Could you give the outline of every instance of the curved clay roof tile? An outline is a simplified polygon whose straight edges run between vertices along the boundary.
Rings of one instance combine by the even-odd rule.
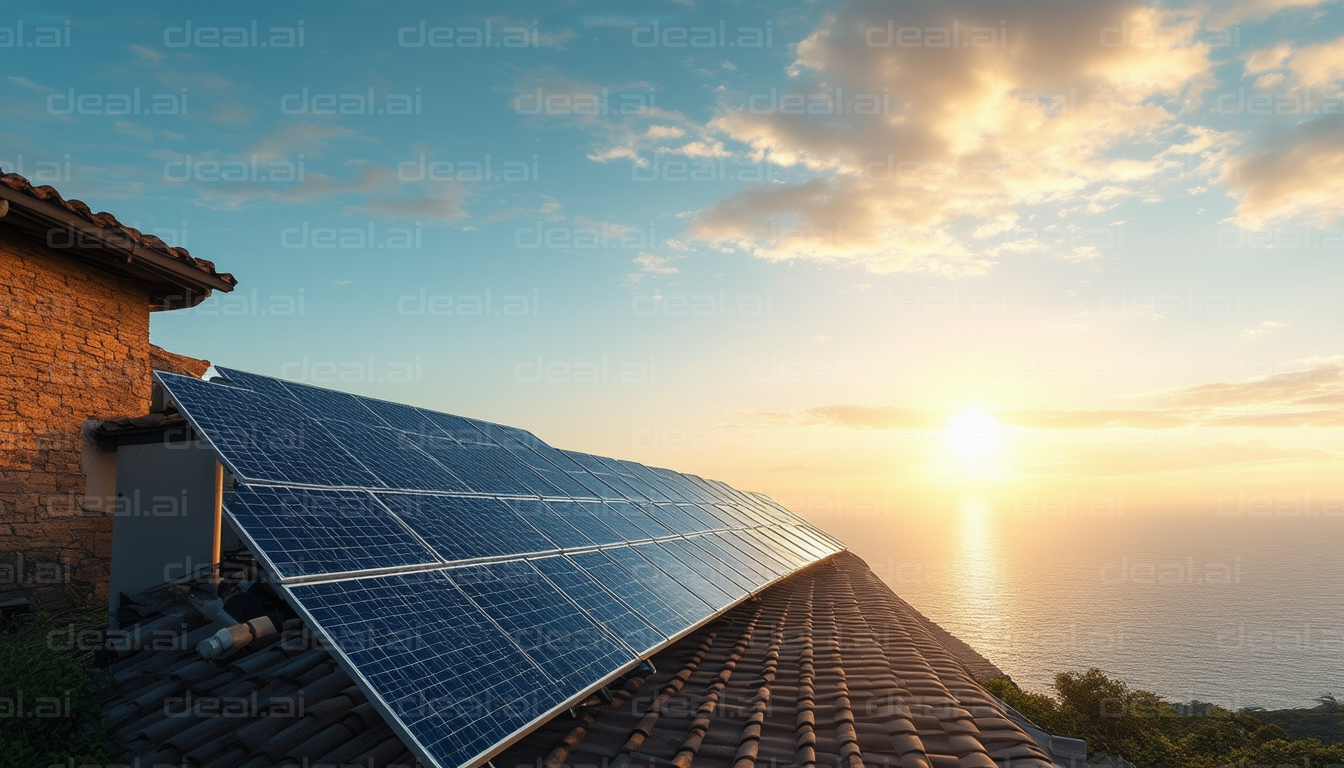
[[[213,275],[231,284],[237,284],[232,274],[217,272],[213,262],[192,257],[186,248],[170,246],[157,236],[145,234],[134,228],[121,224],[114,215],[108,212],[93,213],[88,205],[77,199],[65,200],[55,188],[49,185],[33,186],[27,178],[15,173],[7,173],[0,169],[0,182],[14,190],[45,202],[60,206],[83,219],[102,228],[116,230],[124,234],[132,241],[189,265],[207,274]]]

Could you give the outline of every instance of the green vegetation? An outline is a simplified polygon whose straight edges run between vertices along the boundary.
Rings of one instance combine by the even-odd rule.
[[[1261,709],[1242,710],[1261,720],[1278,726],[1283,729],[1290,739],[1300,739],[1315,738],[1327,743],[1344,743],[1344,704],[1336,700],[1333,696],[1325,695],[1317,699],[1317,706],[1310,709],[1277,710],[1269,711]]]
[[[107,626],[106,610],[81,609],[54,615],[41,613],[0,629],[0,765],[21,768],[59,764],[109,763],[117,756],[108,749],[101,708],[90,690],[93,678],[90,654],[73,647],[71,640],[87,629],[97,630]]]
[[[1023,691],[1006,678],[984,681],[990,691],[1045,730],[1058,735],[1085,739],[1090,758],[1105,754],[1119,756],[1141,768],[1219,768],[1223,766],[1344,766],[1344,744],[1324,742],[1321,738],[1295,738],[1263,712],[1234,712],[1207,703],[1174,704],[1149,691],[1134,689],[1094,668],[1082,673],[1061,673],[1056,677],[1053,695]],[[1320,712],[1321,708],[1297,712]]]

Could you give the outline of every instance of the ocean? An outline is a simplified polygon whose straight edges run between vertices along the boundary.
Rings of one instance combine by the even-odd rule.
[[[1222,517],[1209,514],[1125,515],[1110,517],[1038,517],[997,513],[973,500],[941,514],[923,512],[875,517],[819,517],[811,520],[841,539],[910,604],[972,646],[1028,690],[1046,692],[1058,672],[1098,667],[1136,687],[1152,690],[1174,701],[1204,700],[1230,707],[1308,707],[1322,693],[1344,694],[1344,517]]]

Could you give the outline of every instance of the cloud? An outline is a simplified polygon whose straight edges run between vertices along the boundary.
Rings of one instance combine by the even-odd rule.
[[[359,133],[344,126],[303,121],[286,122],[255,144],[248,152],[263,161],[278,160],[295,160],[301,154],[308,158],[320,157],[335,140],[362,138]]]
[[[1231,3],[1211,20],[1211,24],[1222,25],[1234,24],[1240,21],[1251,21],[1263,19],[1281,11],[1310,9],[1336,0],[1239,0]]]
[[[843,0],[798,47],[787,87],[738,96],[710,125],[724,140],[747,148],[753,157],[807,173],[812,178],[746,189],[702,211],[689,225],[695,237],[767,259],[859,263],[874,271],[980,272],[1002,254],[1022,249],[1021,208],[1033,205],[1069,205],[1106,186],[1130,188],[1183,159],[1173,156],[1172,141],[1197,135],[1181,126],[1178,115],[1210,80],[1209,46],[1204,40],[1159,37],[1155,44],[1133,45],[1121,37],[1121,29],[1164,28],[1200,21],[1189,12],[1161,10],[1119,0],[1042,0],[992,7],[970,0],[903,4],[898,12],[880,0]],[[1059,255],[1089,259],[1090,252]]]
[[[1301,360],[1299,369],[1276,373],[1235,382],[1217,382],[1172,390],[1154,395],[1155,402],[1171,406],[1206,409],[1253,406],[1294,406],[1315,400],[1323,395],[1344,395],[1344,355]]]
[[[1140,475],[1174,475],[1180,478],[1188,478],[1195,472],[1235,468],[1245,471],[1289,465],[1337,461],[1337,457],[1327,451],[1308,448],[1279,448],[1259,442],[1238,443],[1216,440],[1178,447],[1118,445],[1073,444],[1061,447],[1059,452],[1046,461],[1017,461],[1012,464],[1013,473],[1018,477],[1031,478],[1064,477],[1068,476],[1117,477]]]
[[[945,415],[935,412],[886,406],[829,405],[789,412],[771,411],[743,411],[735,415],[735,424],[749,426],[787,426],[858,429],[910,429],[914,430],[935,429],[945,425]]]
[[[1236,222],[1247,227],[1256,227],[1287,219],[1305,219],[1321,226],[1329,226],[1344,216],[1344,115],[1330,115],[1301,122],[1286,135],[1274,137],[1264,142],[1261,148],[1242,157],[1228,183],[1239,197],[1236,209]]]
[[[409,192],[404,184],[389,191],[385,188],[372,192],[363,203],[347,208],[345,213],[378,214],[391,219],[423,218],[443,222],[464,218],[468,215],[463,208],[465,192],[461,184],[441,184],[426,192]]]
[[[1281,41],[1271,46],[1253,51],[1246,56],[1243,67],[1245,77],[1255,77],[1255,87],[1266,88],[1284,85],[1287,89],[1286,97],[1304,99],[1312,94],[1301,89],[1328,89],[1344,80],[1344,36],[1327,41],[1298,48],[1288,41]],[[1302,113],[1314,113],[1308,106]]]
[[[681,270],[670,265],[675,259],[648,253],[642,253],[633,260],[640,267],[640,271],[648,274],[665,275],[676,274]]]
[[[1277,329],[1287,327],[1291,324],[1285,322],[1266,320],[1254,326],[1244,329],[1240,332],[1240,336],[1244,339],[1253,339],[1261,337]]]
[[[482,223],[492,223],[522,218],[540,221],[563,221],[566,217],[561,212],[563,206],[558,200],[546,195],[541,195],[542,202],[539,206],[533,207],[514,206],[490,212],[481,219]]]
[[[155,137],[155,132],[134,122],[119,120],[114,122],[113,127],[114,131],[124,134],[143,141],[152,141]]]
[[[1315,427],[1330,428],[1344,426],[1344,355],[1299,361],[1299,369],[1233,382],[1218,382],[1173,389],[1148,395],[1149,407],[1122,409],[1026,409],[993,411],[993,417],[1004,426],[1051,430],[1084,430],[1122,428],[1156,430],[1190,427]],[[892,406],[868,406],[842,404],[813,407],[794,411],[746,411],[736,415],[744,425],[869,430],[937,430],[946,426],[953,412],[901,408]]]
[[[48,95],[56,92],[55,89],[34,82],[22,76],[9,75],[6,79],[28,90],[41,95]]]
[[[152,48],[140,45],[131,45],[127,48],[140,59],[153,64],[158,64],[163,60],[164,56],[163,52]]]
[[[519,20],[505,15],[497,15],[489,18],[493,27],[504,34],[504,30],[508,29],[510,34],[516,35],[519,29],[526,31],[529,46],[552,49],[559,51],[567,51],[567,43],[577,36],[572,30],[564,27],[553,29],[543,29],[528,22]]]
[[[675,110],[664,109],[657,104],[658,90],[646,81],[597,82],[565,75],[549,67],[542,67],[516,79],[511,87],[510,108],[539,125],[552,124],[583,129],[593,136],[593,144],[586,156],[594,162],[629,162],[641,168],[648,167],[651,155],[665,153],[707,157],[722,155],[722,147],[714,137],[712,129]]]
[[[1308,87],[1327,87],[1344,79],[1344,36],[1334,40],[1304,47],[1292,53],[1286,63],[1295,83]]]
[[[459,182],[425,184],[400,180],[396,169],[387,166],[365,163],[357,175],[347,178],[306,170],[298,180],[282,183],[263,179],[255,181],[195,181],[195,186],[204,199],[221,203],[227,209],[267,203],[310,204],[325,201],[348,202],[341,212],[346,215],[365,215],[392,220],[422,218],[445,223],[468,216],[463,206],[467,192]],[[261,165],[264,171],[269,172],[269,166]]]

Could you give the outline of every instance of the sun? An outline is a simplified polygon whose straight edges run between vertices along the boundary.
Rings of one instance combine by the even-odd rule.
[[[971,460],[983,460],[993,456],[998,447],[999,425],[993,417],[979,410],[970,410],[952,417],[947,428],[947,435],[952,450],[960,457]]]

